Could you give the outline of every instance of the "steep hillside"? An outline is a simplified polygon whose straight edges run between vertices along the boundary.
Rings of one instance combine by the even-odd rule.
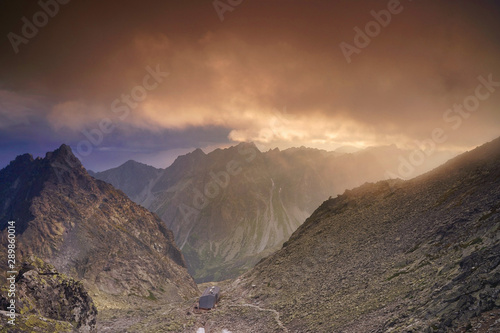
[[[199,281],[221,280],[234,277],[253,266],[258,260],[280,248],[298,226],[327,198],[368,181],[375,181],[385,178],[388,170],[395,170],[404,152],[393,146],[373,148],[351,154],[345,154],[301,147],[281,151],[277,149],[262,153],[252,144],[243,144],[226,149],[218,149],[208,154],[199,149],[180,157],[158,177],[151,167],[134,163],[139,170],[132,170],[128,162],[118,168],[94,175],[121,189],[134,200],[160,216],[174,233],[177,242],[186,258],[190,272]],[[138,184],[144,179],[142,189]]]
[[[260,332],[464,332],[483,325],[481,332],[492,332],[499,328],[500,311],[500,138],[452,160],[440,168],[410,181],[384,181],[373,184],[367,184],[324,202],[289,239],[280,250],[262,261],[253,269],[225,288],[225,296],[218,309],[205,318],[205,327],[221,327],[234,332],[254,332],[254,324],[259,317]]]
[[[89,172],[90,175],[97,178],[105,181],[115,186],[119,184],[119,188],[128,195],[130,199],[147,207],[148,198],[151,190],[151,187],[163,172],[163,170],[131,160],[130,160],[116,168],[110,169],[99,173]]]
[[[67,145],[62,145],[58,150],[47,154],[45,158],[34,159],[29,155],[20,156],[0,172],[0,224],[2,249],[7,245],[7,221],[15,220],[18,262],[35,255],[52,265],[60,272],[82,281],[99,307],[108,304],[114,297],[134,295],[138,297],[155,298],[163,297],[174,301],[195,295],[197,291],[194,282],[187,272],[183,256],[175,244],[173,234],[156,215],[136,204],[110,185],[90,177]],[[7,264],[3,258],[0,265]]]

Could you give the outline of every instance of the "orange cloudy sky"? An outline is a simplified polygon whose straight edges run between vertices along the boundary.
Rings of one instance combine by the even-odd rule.
[[[500,136],[500,82],[500,32],[500,5],[495,1],[399,1],[230,0],[212,1],[117,1],[41,0],[42,5],[34,1],[4,1],[0,3],[1,50],[0,55],[0,168],[21,153],[41,154],[64,143],[70,144],[88,168],[100,170],[117,165],[131,158],[165,168],[174,157],[200,146],[206,151],[244,141],[253,141],[262,149],[307,146],[333,150],[346,144],[361,147],[392,144],[412,148],[416,142],[428,139],[435,128],[441,128],[448,139],[438,145],[441,150],[463,151]],[[340,46],[344,42],[355,47],[355,27],[365,30],[367,23],[372,37],[352,53],[348,62]],[[375,20],[371,11],[389,13],[393,12],[385,27],[369,22]],[[473,111],[452,109],[466,100]],[[35,34],[23,25],[34,21],[39,25]],[[38,14],[45,7],[52,15]],[[27,39],[22,32],[34,35]]]

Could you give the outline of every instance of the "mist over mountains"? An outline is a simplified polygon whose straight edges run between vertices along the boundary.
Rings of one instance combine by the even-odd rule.
[[[367,182],[387,178],[390,173],[396,172],[409,152],[395,146],[375,147],[352,153],[352,146],[333,152],[302,147],[283,150],[276,149],[261,153],[253,143],[244,143],[225,149],[218,149],[208,154],[199,149],[180,157],[167,169],[157,169],[131,160],[116,168],[93,174],[96,178],[103,180],[124,191],[132,200],[158,214],[172,231],[187,261],[190,273],[199,281],[222,280],[235,277],[254,265],[260,259],[278,249],[307,217],[327,198]],[[414,167],[414,175],[427,170],[429,164]],[[433,161],[447,158],[443,153],[434,153]]]
[[[226,285],[226,296],[218,310],[204,317],[205,327],[211,328],[222,327],[233,332],[395,332],[498,332],[500,328],[500,138],[462,155],[434,170],[409,181],[389,180],[366,184],[325,201],[292,235],[282,248],[260,262],[251,270]]]
[[[500,316],[499,292],[500,236],[498,209],[500,197],[500,138],[459,156],[436,169],[408,181],[395,179],[367,183],[331,197],[314,209],[314,202],[339,187],[357,181],[361,170],[371,170],[364,177],[379,177],[391,162],[391,146],[351,154],[340,154],[305,148],[261,152],[252,144],[244,144],[206,154],[200,150],[181,156],[166,170],[157,169],[131,161],[114,170],[109,170],[107,176],[123,182],[127,191],[139,191],[137,197],[155,207],[167,217],[165,221],[129,199],[123,192],[89,175],[67,145],[34,160],[30,154],[21,155],[0,171],[0,221],[2,253],[6,253],[8,220],[16,220],[18,260],[23,263],[16,278],[20,300],[19,332],[41,327],[50,332],[86,332],[109,331],[152,332],[157,331],[192,332],[200,327],[225,329],[234,332],[466,332],[470,327],[497,329]],[[220,272],[221,279],[230,267],[230,276],[247,268],[253,260],[261,260],[239,277],[221,283],[224,295],[217,309],[193,317],[192,306],[199,292],[187,270],[183,255],[176,244],[173,232],[164,226],[167,221],[183,233],[185,254],[212,262],[196,272]],[[302,224],[297,220],[308,208],[314,211]],[[4,288],[0,294],[0,306],[5,309],[7,300]],[[187,224],[175,226],[176,219]]]
[[[500,333],[500,0],[419,1],[413,0],[297,1],[194,0],[190,1],[125,0],[117,1],[20,0],[0,2],[0,165],[0,333]]]

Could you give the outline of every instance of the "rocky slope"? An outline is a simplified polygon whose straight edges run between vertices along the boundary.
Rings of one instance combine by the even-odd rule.
[[[263,257],[279,249],[297,227],[328,197],[369,181],[375,181],[386,177],[387,171],[396,169],[403,152],[394,146],[373,148],[352,154],[343,154],[307,148],[294,148],[283,151],[277,149],[262,153],[252,144],[243,144],[223,150],[218,149],[208,154],[199,149],[180,157],[167,169],[160,170],[135,162],[128,162],[117,168],[95,174],[97,178],[104,180],[123,190],[133,200],[159,215],[174,233],[177,242],[186,258],[190,272],[199,282],[225,279],[235,277],[251,267]]]
[[[223,288],[224,296],[217,310],[201,316],[186,332],[195,331],[197,325],[218,332],[223,329],[233,332],[482,332],[496,332],[500,318],[500,138],[472,151],[457,157],[436,170],[409,181],[393,180],[364,185],[324,202],[289,239],[280,250],[263,260],[250,271]],[[180,315],[178,321],[190,322]]]
[[[60,273],[52,266],[45,263],[40,259],[35,258],[23,264],[16,278],[16,306],[18,313],[15,319],[15,325],[11,325],[6,321],[10,318],[6,316],[0,316],[0,321],[2,328],[0,332],[16,333],[27,332],[78,332],[97,333],[97,310],[92,300],[81,283]],[[1,309],[8,312],[8,308],[10,299],[0,296]]]
[[[83,282],[85,288],[89,290],[98,307],[120,306],[120,297],[126,300],[128,296],[149,299],[164,298],[171,301],[181,300],[196,294],[197,290],[193,280],[187,272],[183,256],[175,244],[173,234],[158,217],[130,200],[125,195],[108,184],[90,177],[67,145],[62,145],[58,150],[47,154],[45,158],[34,159],[29,155],[20,156],[0,172],[0,222],[2,254],[5,254],[7,221],[12,219],[16,222],[17,262],[35,255],[55,267],[58,271]],[[3,257],[0,266],[7,262]]]

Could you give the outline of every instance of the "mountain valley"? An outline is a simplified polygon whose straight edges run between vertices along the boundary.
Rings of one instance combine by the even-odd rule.
[[[2,208],[0,214],[2,247],[7,245],[7,220],[16,220],[19,262],[24,262],[17,279],[22,314],[17,317],[19,325],[16,333],[28,329],[34,332],[202,332],[337,332],[488,332],[494,332],[500,324],[500,216],[500,138],[453,159],[436,169],[410,180],[393,179],[364,184],[332,197],[320,204],[275,252],[271,251],[249,270],[234,278],[216,283],[222,288],[222,297],[216,309],[200,313],[193,310],[201,289],[212,284],[195,285],[172,233],[157,216],[131,201],[121,192],[104,182],[92,178],[65,145],[41,158],[22,155],[0,172]],[[267,195],[278,196],[281,208],[288,202],[298,202],[304,207],[311,203],[311,196],[294,196],[294,191],[282,189],[292,169],[282,156],[263,156],[248,145],[232,148],[231,158],[214,157],[215,163],[205,171],[222,190],[210,200],[213,207],[228,199],[235,212]],[[203,188],[206,182],[196,181],[200,158],[208,156],[199,151],[178,158],[167,174],[153,168],[143,169],[142,178],[149,181],[150,188],[179,186],[174,175],[189,174],[195,187]],[[306,163],[323,152],[297,149],[304,159],[290,158],[304,170],[318,170]],[[290,185],[296,190],[314,183],[314,176],[302,176]],[[251,181],[255,183],[249,200],[237,200]],[[262,166],[272,164],[281,166],[262,174]],[[2,288],[1,307],[6,310],[6,290]],[[173,200],[186,193],[167,191]],[[200,215],[206,214],[200,198]],[[131,179],[129,189],[138,188]],[[60,299],[67,307],[56,307]]]
[[[270,318],[264,331],[271,332],[464,332],[472,327],[474,321],[488,322],[492,332],[499,327],[500,289],[500,190],[500,138],[461,156],[428,173],[408,181],[392,180],[363,185],[324,202],[289,239],[280,250],[263,260],[229,285],[220,307],[209,315],[207,327],[224,327],[233,332],[254,332],[252,325],[262,309],[266,309]]]
[[[216,150],[208,154],[199,149],[180,157],[167,169],[157,169],[131,160],[116,168],[92,174],[97,178],[105,181],[122,190],[135,202],[158,214],[174,233],[176,241],[186,258],[189,270],[197,282],[218,281],[235,277],[249,269],[262,258],[276,251],[319,205],[329,197],[367,182],[387,178],[390,170],[397,170],[401,157],[408,153],[393,146],[375,147],[352,153],[332,152],[301,147],[282,150],[275,149],[262,153],[253,143],[242,143],[237,146]],[[442,159],[444,155],[436,153],[434,159]]]

